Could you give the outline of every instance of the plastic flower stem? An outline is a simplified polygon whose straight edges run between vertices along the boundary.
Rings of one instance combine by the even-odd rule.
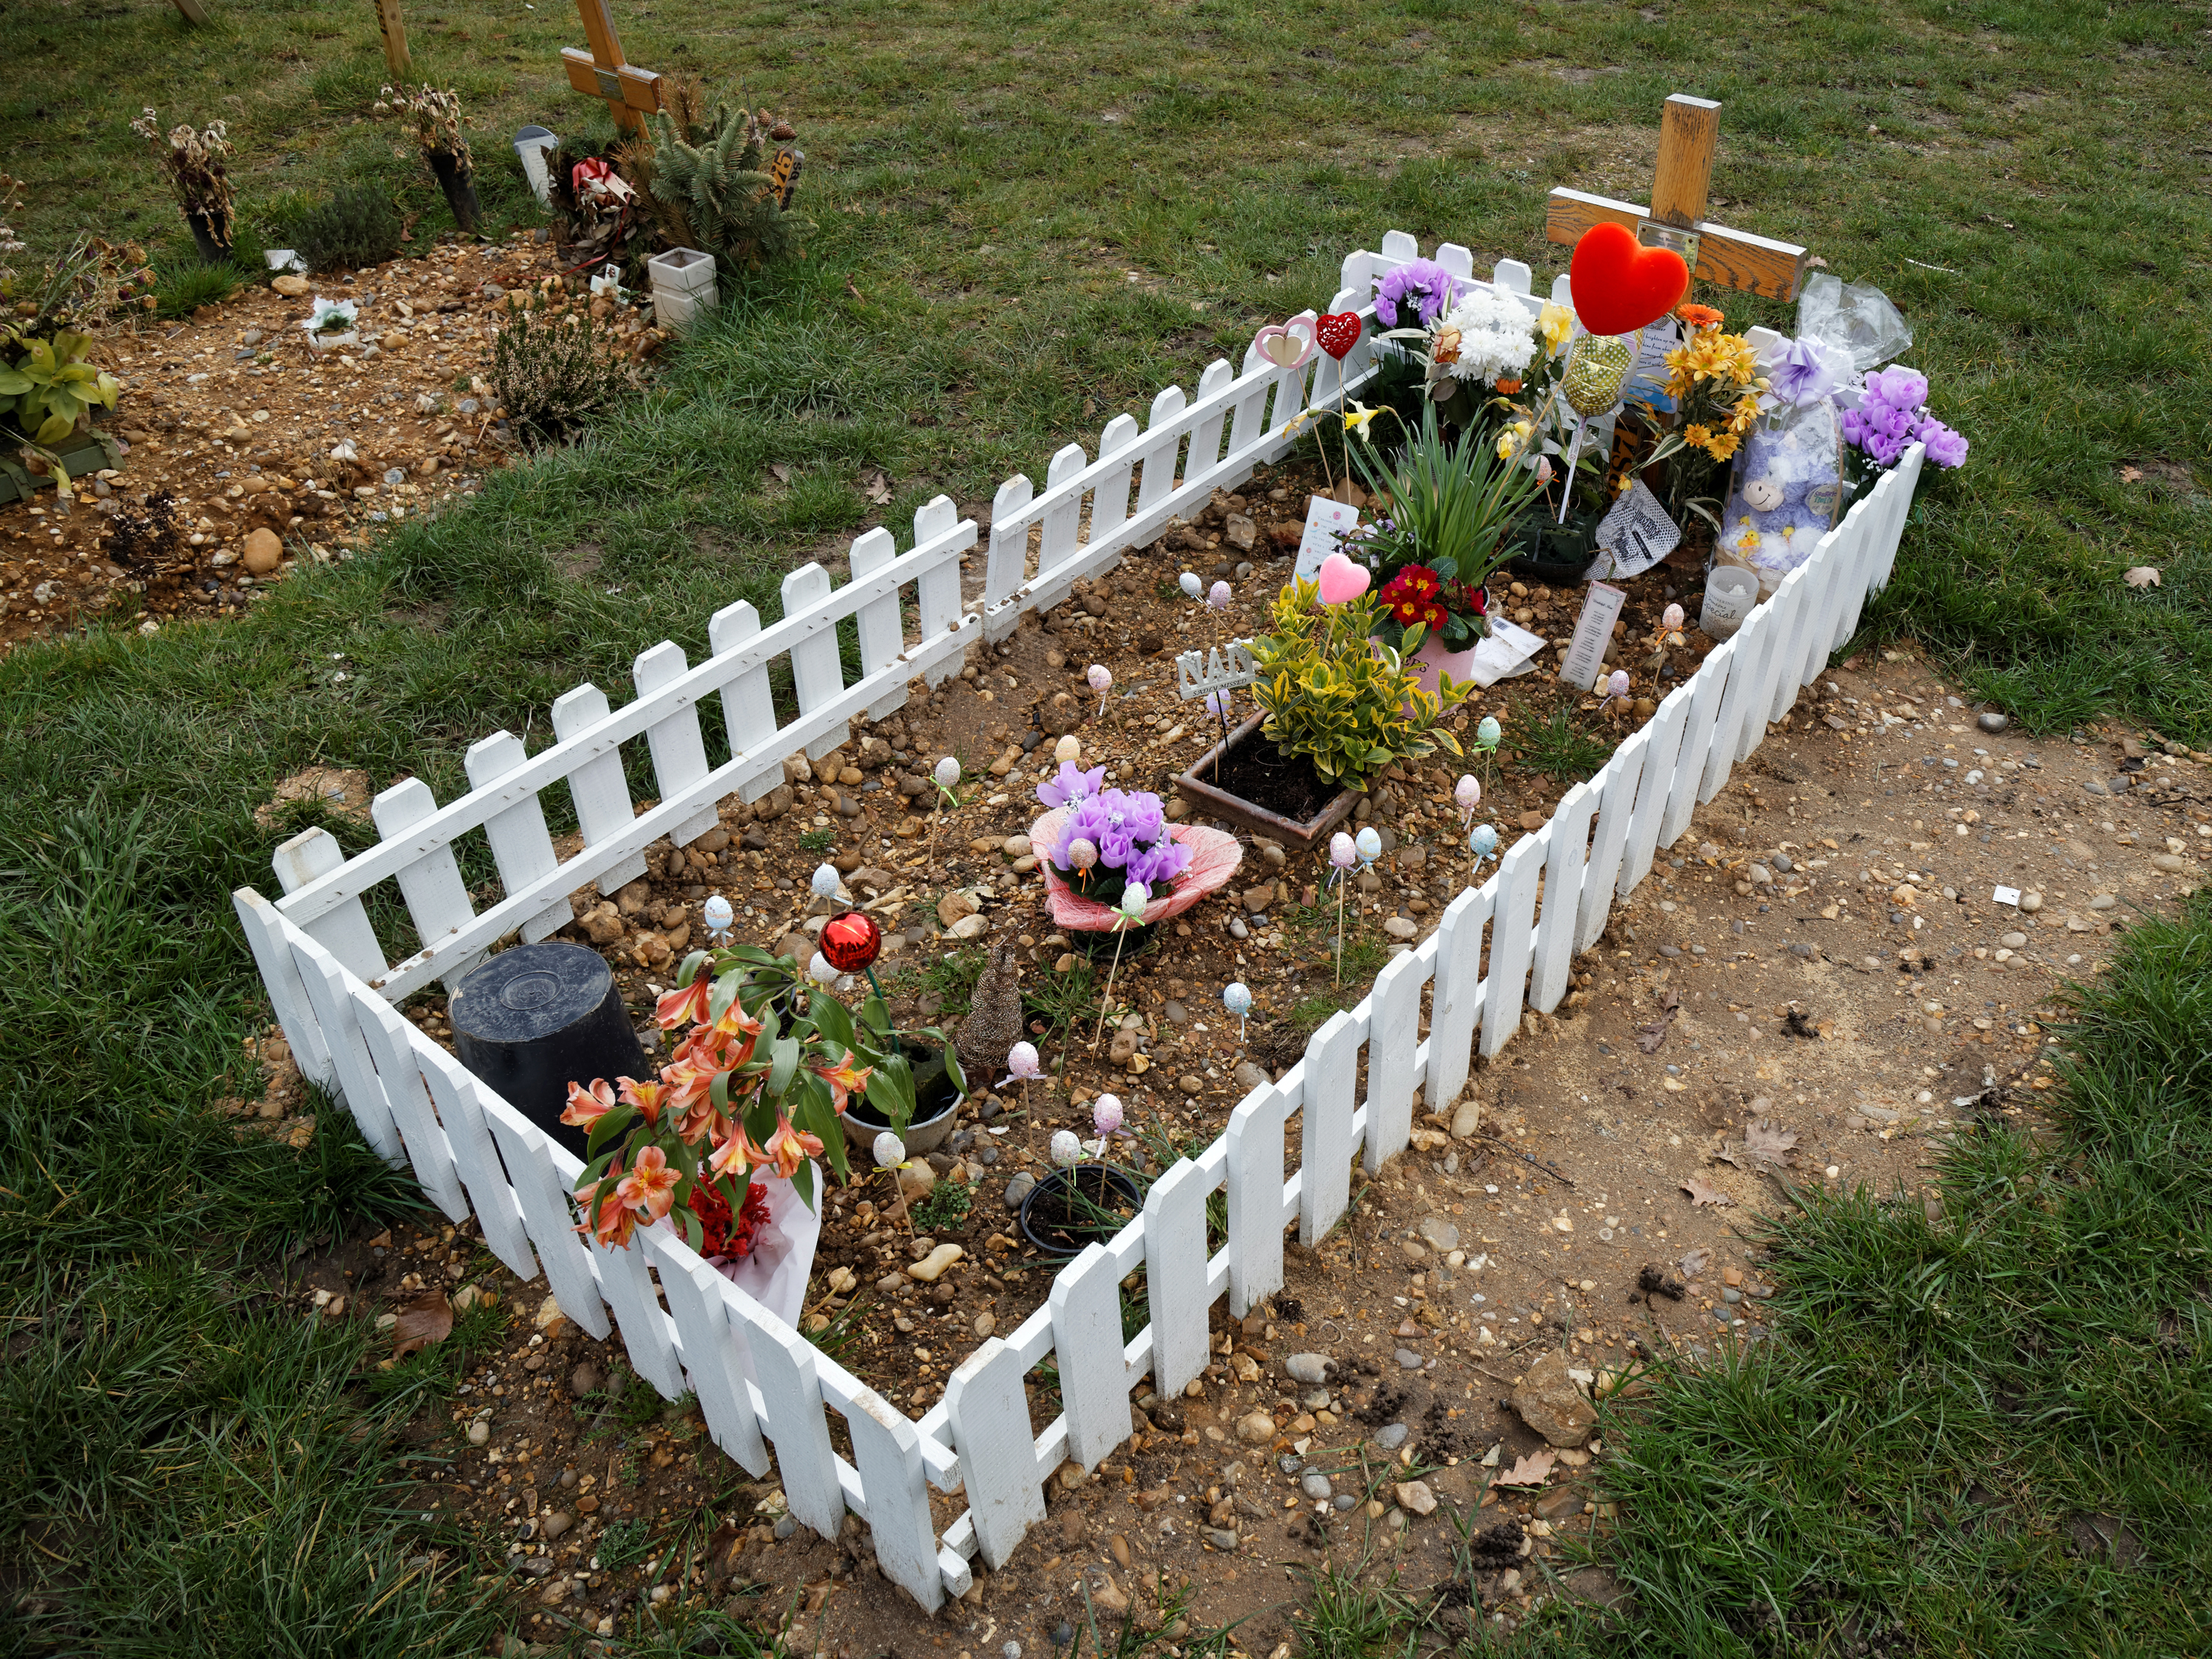
[[[1109,969],[1109,977],[1102,999],[1101,1013],[1090,1052],[1095,1054],[1111,1004],[1111,994],[1125,936],[1122,918],[1117,916],[1114,929],[1117,943],[1113,963]]]
[[[888,1001],[874,973],[872,963],[863,970],[867,980],[877,998],[885,1003],[888,1008]]]
[[[1344,916],[1345,904],[1345,890],[1347,884],[1346,872],[1340,870],[1337,876],[1337,883],[1339,889],[1339,926],[1335,940],[1335,985],[1341,987],[1341,961],[1345,925]]]

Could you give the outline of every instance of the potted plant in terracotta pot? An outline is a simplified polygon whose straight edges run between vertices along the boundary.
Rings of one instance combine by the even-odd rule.
[[[1337,554],[1324,563],[1319,582],[1294,579],[1278,596],[1269,632],[1249,643],[1258,672],[1251,691],[1261,709],[1176,780],[1182,795],[1225,819],[1300,851],[1310,850],[1352,811],[1370,777],[1396,760],[1425,757],[1441,745],[1459,755],[1460,744],[1441,720],[1474,688],[1439,672],[1433,690],[1408,653],[1419,651],[1426,629],[1418,620],[1401,636],[1404,650],[1376,636],[1384,623],[1382,607],[1364,569]]]
[[[1468,677],[1476,645],[1489,631],[1486,580],[1514,552],[1513,536],[1540,487],[1539,472],[1479,441],[1447,441],[1431,405],[1391,465],[1376,460],[1369,444],[1354,452],[1356,465],[1382,515],[1346,538],[1347,552],[1366,568],[1379,592],[1375,637],[1413,659],[1424,688],[1435,693],[1442,676]]]

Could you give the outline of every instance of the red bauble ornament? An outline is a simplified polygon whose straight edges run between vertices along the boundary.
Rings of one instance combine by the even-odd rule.
[[[878,922],[865,912],[854,909],[834,917],[822,928],[819,943],[823,956],[842,974],[866,970],[877,958],[881,950],[882,934]]]

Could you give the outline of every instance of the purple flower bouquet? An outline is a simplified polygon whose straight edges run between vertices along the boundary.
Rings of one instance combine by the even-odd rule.
[[[1066,808],[1066,815],[1048,854],[1054,872],[1076,896],[1103,905],[1115,904],[1128,882],[1142,882],[1152,892],[1164,894],[1190,866],[1191,854],[1171,837],[1158,795],[1147,792],[1130,793],[1103,787],[1105,768],[1080,770],[1071,762],[1063,762],[1056,775],[1037,787],[1037,799],[1048,808]]]

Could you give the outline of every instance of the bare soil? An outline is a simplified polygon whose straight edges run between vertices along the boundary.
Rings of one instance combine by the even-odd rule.
[[[2212,853],[2212,805],[2201,764],[2114,728],[2068,741],[1990,734],[1927,663],[1906,650],[1852,661],[1820,679],[1615,916],[1556,1016],[1540,1016],[1443,1111],[1422,1110],[1416,1146],[1358,1193],[1347,1220],[1314,1252],[1291,1246],[1285,1292],[1243,1322],[1215,1309],[1216,1363],[1181,1400],[1140,1397],[1140,1433],[1097,1471],[1054,1477],[1048,1522],[933,1626],[877,1577],[857,1520],[837,1540],[775,1535],[779,1499],[706,1447],[696,1415],[664,1413],[608,1434],[603,1401],[574,1397],[577,1363],[612,1373],[616,1353],[568,1332],[532,1344],[541,1296],[436,1233],[384,1266],[486,1285],[517,1310],[506,1346],[425,1438],[454,1460],[422,1497],[513,1547],[540,1601],[519,1603],[523,1633],[547,1640],[659,1586],[772,1620],[791,1607],[807,1649],[851,1653],[1041,1644],[1094,1607],[1242,1626],[1248,1650],[1272,1649],[1307,1567],[1376,1548],[1414,1589],[1439,1589],[1439,1631],[1522,1618],[1541,1595],[1615,1592],[1568,1553],[1607,1525],[1602,1429],[1531,1492],[1485,1491],[1486,1477],[1543,1443],[1507,1402],[1537,1356],[1557,1349],[1599,1389],[1662,1352],[1698,1361],[1777,1333],[1753,1227],[1805,1184],[1933,1205],[1925,1166],[1945,1139],[1984,1123],[2037,1124],[2061,982],[2094,972],[2115,927],[2195,885]],[[1240,877],[1121,967],[1115,1002],[1135,1042],[1123,1070],[1045,1014],[1076,957],[1047,920],[1024,833],[1057,724],[1128,785],[1161,787],[1208,742],[1208,725],[1173,701],[1170,650],[1213,634],[1174,587],[1178,568],[1216,552],[1200,525],[1134,560],[751,810],[728,804],[714,850],[653,849],[649,875],[611,901],[579,893],[577,932],[608,954],[641,1020],[713,890],[738,905],[742,938],[805,939],[808,871],[827,855],[896,940],[879,969],[903,1015],[951,1017],[984,942],[1012,935],[1020,943],[1031,1030],[1060,1078],[970,1104],[933,1180],[974,1189],[969,1215],[928,1237],[962,1242],[967,1258],[932,1286],[899,1271],[919,1254],[884,1181],[830,1195],[811,1324],[845,1364],[910,1411],[927,1405],[985,1331],[1006,1330],[1045,1299],[1054,1263],[1021,1246],[1002,1195],[1010,1174],[1042,1172],[1054,1128],[1091,1133],[1089,1101],[1115,1091],[1154,1155],[1218,1135],[1256,1065],[1279,1073],[1325,1009],[1355,1001],[1389,950],[1417,942],[1465,878],[1450,766],[1401,769],[1363,804],[1393,846],[1356,884],[1344,985],[1336,985],[1319,866],[1249,847]],[[1490,791],[1506,842],[1564,787],[1508,762]],[[940,821],[915,781],[948,749],[981,776]],[[611,1516],[646,1522],[656,1548],[621,1571],[588,1565]],[[550,1541],[520,1529],[565,1469],[578,1470],[571,1534]],[[1559,695],[1546,672],[1484,696],[1513,733]],[[1515,1525],[1460,1559],[1445,1511],[1478,1503]],[[1229,626],[1248,631],[1281,578],[1274,568],[1239,578]],[[1252,987],[1255,1013],[1243,1038],[1218,1001],[1231,976]],[[1572,599],[1531,591],[1522,606],[1564,636]],[[1284,1362],[1310,1352],[1331,1363],[1324,1387],[1291,1382]],[[1116,674],[1106,717],[1080,679],[1092,659]],[[1631,615],[1664,605],[1665,569],[1643,579]],[[469,1449],[462,1425],[489,1402],[490,1444]],[[1260,482],[1261,536],[1291,516]],[[1297,1481],[1318,1472],[1333,1487],[1319,1511]],[[1035,1421],[1055,1408],[1042,1376],[1031,1379]],[[434,998],[409,1011],[446,1037]]]

